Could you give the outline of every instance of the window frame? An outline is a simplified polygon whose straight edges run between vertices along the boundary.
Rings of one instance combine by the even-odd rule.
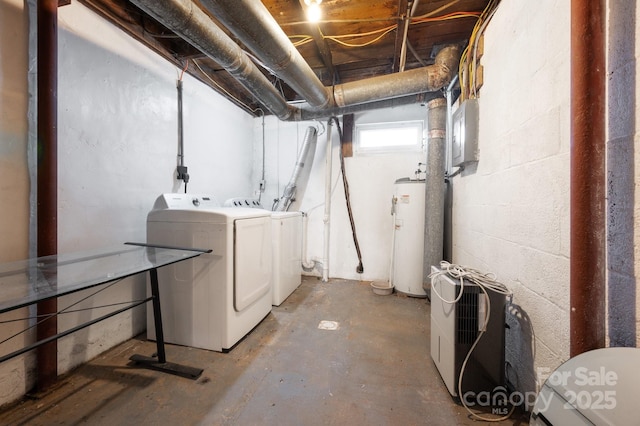
[[[424,120],[407,120],[405,121],[363,123],[355,125],[355,140],[354,153],[359,155],[378,154],[401,153],[415,153],[424,151],[424,132],[425,124]],[[362,132],[381,130],[382,131],[389,131],[402,128],[414,128],[417,130],[415,143],[398,145],[384,145],[372,147],[366,146],[362,146]]]

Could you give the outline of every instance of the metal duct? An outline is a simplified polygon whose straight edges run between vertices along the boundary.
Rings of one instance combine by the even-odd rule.
[[[393,98],[426,92],[431,92],[439,90],[446,86],[454,76],[457,69],[460,54],[458,46],[450,46],[442,49],[437,55],[433,65],[399,73],[373,77],[366,79],[334,86],[334,94],[336,105],[342,107],[370,102],[374,100],[380,100]]]
[[[317,132],[316,128],[311,126],[307,128],[300,153],[297,160],[291,177],[289,182],[285,188],[282,197],[278,200],[278,204],[274,210],[280,212],[287,211],[295,195],[299,177],[305,166],[305,161],[311,148],[315,151],[315,146],[317,139]]]
[[[207,9],[244,43],[268,68],[281,78],[313,107],[321,109],[331,106],[332,100],[329,92],[315,74],[261,1],[249,0],[201,0],[202,5]]]
[[[162,23],[200,51],[218,63],[246,88],[251,93],[273,114],[283,120],[289,119],[293,112],[293,108],[288,105],[284,99],[237,44],[225,33],[198,7],[190,0],[174,0],[166,1],[144,0],[130,0],[136,5]]]
[[[446,189],[445,176],[445,140],[446,118],[446,100],[441,98],[431,100],[428,104],[428,115],[427,164],[425,182],[426,195],[425,200],[425,214],[423,280],[423,288],[429,291],[430,285],[428,277],[431,271],[431,266],[439,266],[443,256],[445,193]]]
[[[260,60],[308,101],[306,106],[296,108],[289,105],[251,60],[192,0],[171,0],[159,2],[152,0],[130,0],[223,67],[246,88],[272,113],[282,120],[305,120],[349,113],[352,106],[365,105],[358,111],[382,107],[370,103],[438,91],[448,84],[457,69],[460,54],[458,46],[449,46],[439,52],[433,65],[405,72],[371,78],[339,85],[329,88],[325,88],[261,2],[246,0],[204,0],[204,5],[222,21],[243,43],[251,48]]]
[[[262,3],[250,0],[202,0],[202,4],[212,13],[267,66],[307,101],[308,106],[300,110],[294,119],[317,115],[324,117],[348,113],[340,109],[372,102],[423,93],[437,91],[445,87],[454,76],[458,66],[460,51],[458,46],[450,46],[443,49],[436,56],[434,65],[395,74],[375,77],[334,86],[330,88],[324,87],[315,74]]]

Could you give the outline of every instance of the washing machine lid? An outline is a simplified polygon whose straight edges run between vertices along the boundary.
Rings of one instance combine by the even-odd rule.
[[[195,194],[173,193],[166,193],[160,195],[156,200],[152,210],[180,209],[204,209],[220,207],[220,204],[214,195],[208,194]]]

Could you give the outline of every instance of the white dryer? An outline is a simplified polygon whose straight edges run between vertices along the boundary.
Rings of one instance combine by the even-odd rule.
[[[271,310],[272,290],[271,281],[272,261],[271,212],[256,209],[219,207],[214,197],[186,194],[165,194],[160,196],[147,218],[147,241],[152,244],[160,244],[187,247],[210,248],[213,252],[192,260],[158,269],[164,336],[166,342],[217,351],[228,350],[255,327]],[[152,315],[147,314],[147,337],[155,340],[155,330]]]
[[[272,305],[278,306],[287,299],[296,288],[301,284],[302,272],[302,212],[278,212],[268,211],[272,218],[272,236],[273,240],[272,249],[273,262],[272,279],[273,294]],[[259,200],[247,198],[233,198],[225,201],[224,206],[239,208],[248,207],[256,209],[263,209],[262,205]]]

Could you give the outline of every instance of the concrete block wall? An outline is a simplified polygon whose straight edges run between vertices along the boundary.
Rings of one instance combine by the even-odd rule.
[[[635,0],[608,1],[607,18],[608,39],[607,92],[608,109],[607,126],[607,186],[608,316],[608,337],[610,346],[637,346],[640,329],[638,314],[640,299],[637,288],[637,277],[640,272],[640,171],[638,167],[640,163],[638,119],[640,112],[638,97],[640,86],[638,78],[638,60],[640,56],[640,47],[637,40],[640,33],[640,11]]]
[[[453,262],[494,273],[513,291],[513,300],[508,309],[507,356],[509,382],[520,392],[535,392],[541,384],[537,379],[538,368],[552,370],[569,357],[569,126],[570,27],[569,1],[547,0],[543,8],[540,3],[506,1],[501,3],[485,33],[485,52],[481,62],[484,67],[484,83],[479,96],[480,125],[479,162],[453,179]]]

